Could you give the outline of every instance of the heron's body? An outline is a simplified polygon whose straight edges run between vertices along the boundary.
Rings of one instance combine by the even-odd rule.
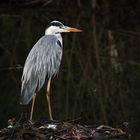
[[[61,63],[63,47],[61,34],[59,33],[66,32],[78,32],[82,31],[75,28],[73,28],[66,26],[64,26],[61,22],[57,21],[52,21],[49,25],[45,32],[45,35],[39,39],[37,43],[34,45],[29,54],[27,58],[24,66],[22,78],[21,97],[20,103],[24,105],[28,104],[29,103],[31,99],[33,99],[32,108],[31,112],[30,119],[32,119],[32,116],[35,98],[36,92],[37,92],[41,89],[45,82],[46,78],[48,79],[47,90],[46,95],[48,103],[49,113],[50,119],[52,119],[51,107],[50,98],[50,85],[52,76],[55,76],[59,70],[60,64]]]
[[[59,69],[61,61],[62,55],[62,39],[60,39],[61,35],[60,34],[59,38],[55,35],[45,35],[36,43],[30,52],[26,60],[24,67],[22,78],[21,100],[21,103],[24,104],[28,104],[34,95],[36,91],[39,91],[42,87],[44,83],[46,78],[51,79],[51,77],[57,73]],[[40,53],[41,51],[41,55]]]

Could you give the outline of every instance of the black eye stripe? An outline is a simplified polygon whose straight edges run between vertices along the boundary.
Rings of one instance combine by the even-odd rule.
[[[63,25],[63,24],[59,22],[51,22],[50,24],[49,22],[48,28],[49,26],[53,26],[62,27]]]

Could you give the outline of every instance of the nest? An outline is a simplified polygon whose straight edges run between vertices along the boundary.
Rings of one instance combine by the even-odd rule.
[[[0,140],[89,140],[87,139],[94,140],[128,140],[128,134],[123,130],[119,128],[114,128],[109,126],[103,125],[96,126],[82,125],[78,123],[77,124],[74,120],[68,121],[46,121],[44,120],[33,123],[27,120],[25,121],[21,121],[17,122],[13,119],[11,119],[10,118],[8,127],[0,130]]]

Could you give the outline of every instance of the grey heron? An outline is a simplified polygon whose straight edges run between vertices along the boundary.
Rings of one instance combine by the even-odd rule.
[[[50,91],[51,79],[58,73],[62,57],[63,47],[61,33],[66,32],[81,32],[81,30],[63,25],[61,22],[57,21],[53,21],[51,22],[50,22],[46,30],[45,31],[45,35],[41,37],[33,47],[29,53],[26,60],[24,67],[22,76],[21,80],[22,84],[21,89],[21,94],[20,103],[23,105],[27,105],[32,99],[32,105],[30,115],[30,120],[32,120],[33,113],[36,94],[42,87],[47,79],[47,83],[46,96],[48,104],[49,117],[51,120],[53,119],[52,114],[50,96]]]

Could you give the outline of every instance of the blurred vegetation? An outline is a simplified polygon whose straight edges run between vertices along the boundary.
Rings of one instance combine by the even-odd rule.
[[[115,126],[120,125],[124,122],[129,122],[129,126],[132,130],[133,139],[139,139],[140,123],[140,96],[139,92],[140,76],[140,11],[139,9],[140,1],[136,0],[131,1],[121,0],[114,1],[108,0],[92,0],[88,1],[84,0],[77,0],[73,1],[65,0],[19,0],[21,1],[13,0],[0,1],[0,61],[0,111],[0,127],[5,126],[8,119],[14,117],[18,119],[21,113],[21,108],[19,104],[20,89],[21,83],[20,81],[25,60],[32,47],[39,38],[44,35],[44,31],[48,23],[53,20],[58,20],[68,25],[82,29],[82,33],[63,34],[64,44],[64,49],[63,58],[60,71],[57,77],[53,79],[53,83],[51,89],[51,91],[54,119],[71,119],[80,117],[82,118],[82,122],[90,124],[107,124]],[[41,117],[48,117],[47,106],[45,95],[45,86],[37,97],[34,115],[34,120],[35,120]]]

